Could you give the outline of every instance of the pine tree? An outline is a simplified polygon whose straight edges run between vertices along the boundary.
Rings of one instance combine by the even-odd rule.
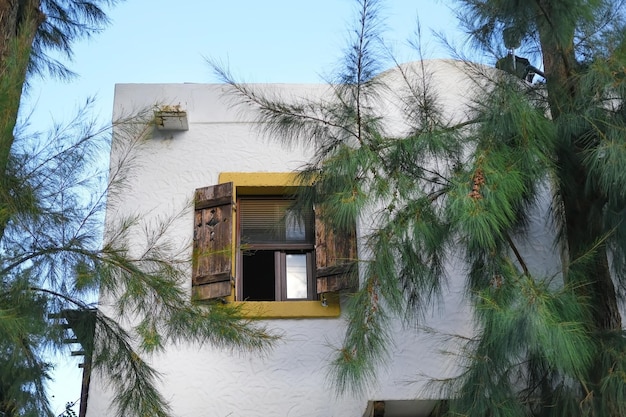
[[[385,67],[387,50],[381,43],[379,1],[358,0],[358,22],[341,71],[329,86],[332,97],[297,101],[265,96],[248,85],[236,83],[224,68],[216,70],[231,86],[236,102],[255,107],[265,132],[290,144],[301,140],[315,145],[316,154],[301,174],[315,185],[300,198],[320,207],[337,229],[367,217],[374,226],[360,237],[369,256],[360,265],[360,287],[351,297],[346,336],[333,364],[338,389],[359,388],[371,380],[391,340],[387,325],[390,317],[408,317],[418,323],[444,290],[447,262],[453,257],[463,257],[466,269],[454,273],[465,277],[466,297],[473,307],[477,333],[460,351],[462,372],[455,378],[432,385],[450,399],[442,410],[449,415],[486,416],[626,416],[626,342],[618,306],[622,303],[626,264],[625,192],[626,132],[626,42],[625,9],[621,1],[517,0],[458,0],[460,21],[480,53],[492,56],[491,68],[466,62],[468,79],[474,80],[476,97],[462,122],[449,122],[426,71],[398,65],[396,69],[405,85],[403,91],[393,90],[395,107],[403,110],[408,132],[398,136],[380,111],[380,99],[391,95],[380,70]],[[545,226],[556,225],[553,249],[561,255],[558,262],[535,270],[520,249],[531,217],[546,194],[551,196],[550,210],[545,213]],[[498,71],[518,54],[543,62],[543,71],[525,64],[521,71]],[[540,73],[535,84],[528,72]]]
[[[114,210],[117,195],[128,191],[125,185],[147,133],[151,131],[152,110],[115,123],[119,160],[114,162],[109,171],[102,167],[103,151],[110,147],[110,126],[98,129],[88,121],[88,106],[68,126],[59,126],[43,137],[17,135],[10,155],[15,181],[13,199],[15,213],[6,224],[1,246],[0,337],[0,410],[6,416],[51,415],[45,384],[52,366],[50,352],[68,355],[67,339],[77,339],[85,353],[85,364],[91,371],[104,375],[113,394],[115,415],[169,415],[168,403],[156,387],[160,375],[146,361],[150,354],[161,351],[165,345],[186,342],[223,348],[257,351],[269,348],[276,337],[260,325],[245,318],[237,307],[217,302],[209,304],[195,302],[189,292],[190,246],[173,246],[167,235],[182,212],[147,223],[139,213],[103,229],[105,196],[108,210]],[[93,303],[99,296],[104,305]],[[143,246],[135,238],[143,235]],[[63,327],[66,323],[71,326],[70,332]]]
[[[72,44],[79,39],[91,36],[101,30],[109,21],[102,7],[114,5],[117,0],[97,0],[87,1],[65,0],[19,0],[17,1],[3,1],[0,5],[0,101],[2,105],[2,116],[0,120],[0,182],[2,194],[0,224],[0,238],[11,215],[10,204],[6,203],[10,185],[9,173],[10,155],[23,91],[30,77],[36,74],[49,74],[62,77],[70,77],[74,74],[61,62],[53,58],[50,52],[55,52],[72,58]]]
[[[259,350],[268,348],[277,337],[244,317],[236,307],[217,303],[200,305],[192,299],[187,285],[190,268],[190,247],[173,247],[166,235],[177,214],[154,224],[146,225],[140,213],[102,231],[105,198],[113,210],[116,193],[127,192],[124,186],[137,151],[150,127],[151,111],[131,116],[110,126],[97,126],[89,117],[90,101],[70,123],[54,126],[46,133],[32,133],[18,117],[21,98],[32,76],[48,72],[58,76],[70,76],[70,71],[47,54],[52,50],[71,56],[71,42],[98,31],[107,21],[101,6],[116,3],[111,0],[78,1],[21,0],[0,2],[0,412],[1,417],[51,415],[46,388],[55,354],[69,354],[64,339],[78,339],[85,353],[85,366],[104,375],[110,382],[115,414],[127,416],[170,416],[167,401],[156,388],[159,376],[146,359],[150,354],[181,340],[220,347]],[[104,167],[112,128],[123,138],[115,146],[125,146],[124,157],[108,170]],[[143,232],[145,245],[129,244],[129,236]],[[105,300],[117,300],[107,307],[93,303],[98,294]],[[120,322],[126,313],[132,313],[132,323]]]

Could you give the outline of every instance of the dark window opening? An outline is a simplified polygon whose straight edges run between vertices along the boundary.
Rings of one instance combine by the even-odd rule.
[[[242,254],[242,274],[243,300],[252,301],[275,301],[275,256],[274,251],[247,251]]]

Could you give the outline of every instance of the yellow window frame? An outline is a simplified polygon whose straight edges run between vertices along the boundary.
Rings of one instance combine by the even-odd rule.
[[[234,286],[228,301],[241,305],[243,313],[252,318],[331,318],[340,316],[340,303],[338,294],[325,294],[323,300],[305,301],[235,301],[235,290]],[[289,172],[223,172],[219,174],[218,184],[233,182],[235,200],[238,195],[271,195],[284,194],[288,188],[301,185],[297,173]],[[232,253],[237,253],[237,239],[232,239]],[[232,270],[236,272],[236,257],[232,258]],[[237,224],[233,221],[233,237],[237,231]]]

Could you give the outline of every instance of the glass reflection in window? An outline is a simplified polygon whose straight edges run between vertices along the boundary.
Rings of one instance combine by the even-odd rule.
[[[307,299],[307,254],[286,254],[286,279],[287,299]]]

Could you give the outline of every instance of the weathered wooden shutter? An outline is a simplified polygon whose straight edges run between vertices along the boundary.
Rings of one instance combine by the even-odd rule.
[[[315,228],[316,278],[317,294],[321,293],[337,291],[354,287],[357,276],[357,261],[356,231],[353,227],[349,232],[341,233],[337,233],[324,223],[319,215],[319,211],[316,211]]]
[[[233,182],[196,189],[195,197],[194,238],[193,247],[192,270],[192,284],[196,298],[202,300],[227,296],[231,294],[232,268],[232,241],[233,227],[232,220],[233,198]]]

